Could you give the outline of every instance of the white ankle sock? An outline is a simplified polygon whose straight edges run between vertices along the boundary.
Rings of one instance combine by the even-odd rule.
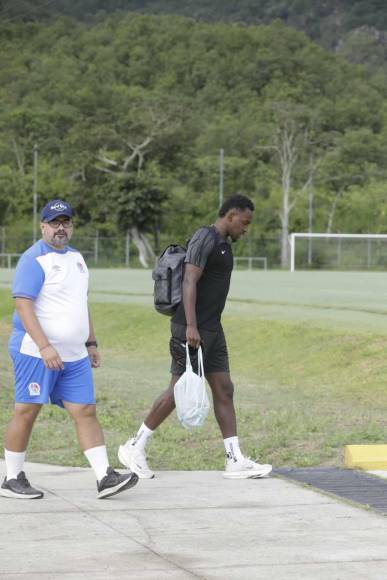
[[[130,439],[126,443],[127,446],[131,445],[143,451],[145,450],[146,443],[153,433],[154,432],[150,429],[143,423],[139,429],[135,437]]]
[[[16,479],[18,475],[23,469],[26,453],[26,451],[20,452],[15,452],[4,449],[4,455],[6,467],[6,474],[7,480]]]
[[[94,471],[97,479],[99,481],[106,475],[107,469],[109,466],[109,462],[108,460],[106,446],[102,445],[97,447],[91,448],[84,451],[84,453],[90,465]]]
[[[227,457],[236,461],[243,459],[243,455],[241,452],[239,445],[239,438],[236,436],[232,436],[234,437],[230,437],[223,440]]]

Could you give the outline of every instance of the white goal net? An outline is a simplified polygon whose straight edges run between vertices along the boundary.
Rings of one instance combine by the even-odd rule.
[[[289,236],[290,248],[290,268],[292,272],[298,269],[349,270],[387,270],[387,235],[381,234],[347,234],[293,233]]]

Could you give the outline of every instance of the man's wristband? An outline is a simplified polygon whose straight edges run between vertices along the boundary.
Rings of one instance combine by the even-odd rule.
[[[87,348],[92,346],[97,347],[98,347],[98,345],[96,341],[87,341],[85,344],[85,345]]]

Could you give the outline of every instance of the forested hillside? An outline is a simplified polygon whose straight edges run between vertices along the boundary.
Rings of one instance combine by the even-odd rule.
[[[86,232],[98,230],[106,236],[131,231],[133,236],[147,234],[155,247],[159,237],[185,240],[192,227],[211,220],[218,206],[219,150],[225,149],[225,195],[237,190],[253,197],[258,211],[250,239],[281,236],[285,242],[289,230],[305,230],[312,221],[314,231],[385,232],[387,197],[385,188],[387,141],[386,112],[387,82],[383,75],[352,64],[312,42],[306,35],[279,21],[259,26],[199,22],[182,17],[141,15],[132,12],[98,16],[95,21],[74,20],[68,17],[41,19],[13,17],[11,9],[3,2],[3,14],[8,14],[1,27],[0,109],[0,226],[12,227],[12,232],[31,231],[28,219],[31,209],[33,146],[37,145],[39,153],[39,202],[54,196],[68,196],[77,208],[79,226]],[[287,260],[285,243],[282,244],[282,262]],[[60,1],[42,8],[60,7]],[[91,12],[99,3],[89,2]],[[81,3],[73,2],[74,14]],[[252,3],[238,3],[239,9]]]
[[[387,31],[387,4],[381,0],[317,0],[313,2],[309,0],[237,0],[214,0],[210,2],[203,0],[74,0],[70,3],[66,0],[1,0],[0,5],[0,14],[8,21],[21,18],[25,20],[40,20],[63,15],[71,16],[79,20],[88,20],[99,13],[108,14],[117,11],[137,11],[150,14],[174,14],[212,22],[220,21],[231,22],[243,22],[249,24],[267,24],[278,18],[290,25],[303,30],[313,39],[321,41],[327,46],[335,47],[348,32],[361,27],[373,27],[381,31]]]
[[[0,17],[3,22],[12,22],[16,20],[31,21],[47,21],[62,15],[71,16],[80,21],[89,22],[102,18],[106,15],[119,11],[123,13],[134,11],[146,14],[164,14],[185,16],[208,22],[233,22],[251,25],[269,24],[278,19],[287,25],[303,31],[311,38],[329,50],[342,53],[351,62],[362,64],[373,70],[382,70],[383,74],[387,74],[387,4],[382,0],[317,0],[313,2],[306,0],[226,0],[214,0],[210,2],[203,0],[77,0],[70,2],[63,0],[1,0],[0,5]]]

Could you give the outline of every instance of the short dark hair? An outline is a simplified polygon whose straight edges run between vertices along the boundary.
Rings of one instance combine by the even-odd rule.
[[[249,210],[254,211],[254,205],[252,201],[248,198],[240,194],[234,194],[225,200],[218,212],[218,217],[224,217],[230,209],[237,209],[243,211],[246,209],[251,209]]]

